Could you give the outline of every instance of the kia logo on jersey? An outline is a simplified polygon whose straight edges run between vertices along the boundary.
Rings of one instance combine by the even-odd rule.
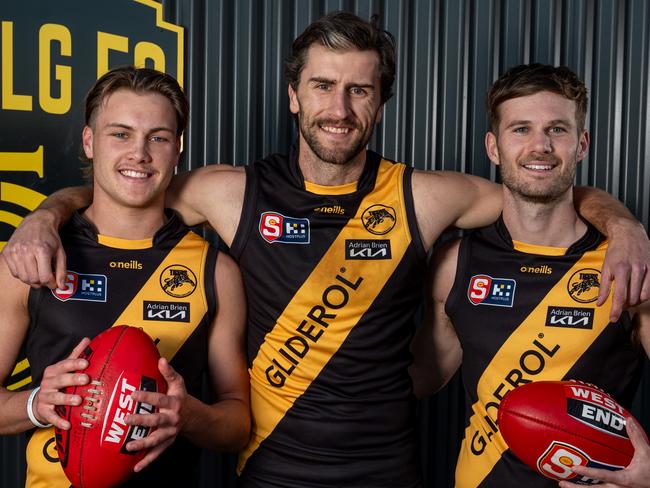
[[[487,275],[476,275],[471,278],[468,289],[468,299],[474,305],[486,305],[508,307],[512,307],[514,302],[514,297],[516,285],[516,281],[512,279],[498,278],[493,278]]]
[[[270,243],[305,244],[309,244],[310,240],[310,223],[308,218],[296,218],[285,216],[276,212],[265,212],[261,214],[259,226],[259,231],[264,240]]]

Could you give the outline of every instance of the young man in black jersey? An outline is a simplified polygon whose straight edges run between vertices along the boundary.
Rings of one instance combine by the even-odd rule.
[[[485,141],[489,158],[500,168],[504,205],[500,220],[463,239],[446,244],[436,255],[432,267],[430,303],[427,318],[412,343],[415,360],[411,370],[417,395],[431,394],[444,385],[463,362],[462,376],[468,409],[465,433],[456,470],[456,487],[552,487],[558,485],[522,464],[508,450],[496,426],[496,412],[503,395],[512,388],[529,381],[575,379],[597,384],[628,407],[636,390],[644,353],[650,353],[650,301],[624,312],[619,320],[610,320],[611,300],[597,308],[596,303],[607,240],[579,217],[574,208],[572,188],[577,165],[586,155],[590,137],[585,127],[588,94],[583,82],[567,68],[535,64],[513,67],[493,84],[487,95],[491,126]],[[632,464],[618,473],[577,467],[574,472],[613,483],[605,487],[650,487],[650,448],[635,422],[628,424],[628,432],[637,450]],[[573,471],[564,465],[550,470],[561,479],[576,478]],[[541,360],[531,363],[532,352]],[[576,486],[563,480],[562,487]]]
[[[58,290],[32,288],[11,276],[3,254],[0,258],[0,306],[4,312],[0,325],[0,377],[4,383],[24,342],[35,389],[18,392],[0,388],[0,434],[29,431],[27,487],[69,487],[55,452],[53,426],[68,430],[71,424],[55,412],[57,405],[81,405],[82,397],[61,392],[64,387],[89,383],[88,375],[74,372],[87,368],[88,360],[78,357],[94,336],[112,325],[126,324],[141,327],[155,339],[162,356],[158,367],[168,383],[167,394],[137,391],[131,397],[159,408],[155,414],[126,416],[126,424],[157,427],[150,436],[125,444],[127,450],[151,449],[135,467],[136,474],[127,484],[131,486],[182,486],[195,484],[199,449],[188,442],[213,449],[237,451],[248,440],[250,427],[249,386],[244,355],[245,300],[239,269],[231,258],[210,248],[206,242],[184,226],[173,212],[164,210],[165,192],[178,162],[181,136],[187,124],[189,108],[183,91],[173,77],[153,70],[128,67],[112,70],[98,80],[86,97],[86,125],[83,130],[83,149],[91,165],[94,199],[88,207],[80,211],[61,232],[69,264],[66,280]],[[199,400],[203,372],[208,371],[215,402],[207,404]],[[174,270],[187,276],[173,291],[161,286],[166,274]],[[92,283],[94,294],[83,291]]]
[[[241,456],[240,469],[244,486],[418,486],[408,372],[411,321],[418,302],[426,252],[449,225],[469,228],[484,225],[496,219],[502,207],[500,187],[485,180],[456,173],[418,171],[384,159],[366,148],[375,125],[381,120],[384,103],[390,99],[395,73],[393,36],[351,14],[336,11],[312,23],[294,42],[286,67],[290,108],[298,123],[299,137],[290,157],[272,155],[245,169],[211,165],[174,178],[168,200],[190,225],[208,222],[232,250],[242,269],[249,304],[248,355],[252,381],[253,438]],[[650,294],[650,276],[645,276],[645,264],[650,261],[647,235],[620,204],[593,189],[576,200],[581,213],[614,236],[604,275],[601,300],[607,296],[610,279],[616,274],[615,316],[628,299],[633,303]],[[65,263],[54,229],[69,215],[68,209],[84,205],[90,192],[67,192],[52,198],[17,230],[5,249],[13,273],[27,282],[52,285],[61,278]]]

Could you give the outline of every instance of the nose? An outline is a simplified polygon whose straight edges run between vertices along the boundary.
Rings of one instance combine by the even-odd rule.
[[[133,161],[137,163],[147,163],[151,161],[151,155],[149,149],[149,142],[148,138],[144,137],[134,137],[132,140],[132,144],[129,153],[129,158]]]
[[[333,91],[331,102],[329,110],[332,117],[341,120],[345,119],[349,116],[350,110],[350,104],[349,95],[346,89],[342,87],[338,89]]]
[[[551,138],[547,132],[543,130],[533,132],[531,142],[532,150],[539,153],[549,153],[553,151],[552,142]]]

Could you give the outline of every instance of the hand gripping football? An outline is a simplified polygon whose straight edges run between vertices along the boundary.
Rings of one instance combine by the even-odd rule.
[[[145,403],[132,401],[130,394],[137,389],[166,393],[167,385],[158,368],[159,352],[150,337],[140,329],[121,325],[106,330],[93,339],[81,357],[88,360],[89,365],[83,372],[90,376],[89,385],[66,388],[66,393],[79,395],[84,399],[79,406],[57,408],[57,413],[71,423],[71,429],[67,431],[56,429],[56,445],[62,467],[75,488],[109,488],[120,484],[133,474],[133,466],[146,455],[145,451],[131,452],[126,450],[126,444],[130,441],[146,437],[151,429],[147,427],[125,425],[126,415],[135,413],[142,414],[153,413],[155,408]]]
[[[626,433],[625,422],[632,415],[607,394],[593,385],[576,381],[539,381],[523,385],[509,392],[501,402],[498,415],[499,430],[512,452],[528,466],[545,476],[555,480],[566,480],[583,484],[595,484],[594,480],[577,475],[569,469],[575,464],[604,469],[617,470],[626,467],[630,462],[634,453],[634,448]]]

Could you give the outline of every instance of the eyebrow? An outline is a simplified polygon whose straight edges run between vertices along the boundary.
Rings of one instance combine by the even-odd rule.
[[[533,122],[529,120],[520,119],[522,120],[515,120],[513,121],[505,127],[507,129],[519,125],[529,125]],[[557,125],[559,124],[568,126],[572,125],[569,120],[565,119],[555,119],[550,121],[545,125]]]
[[[324,83],[332,85],[338,84],[339,83],[335,80],[323,77],[316,76],[309,78],[308,82],[320,83]],[[371,83],[348,83],[345,87],[356,87],[373,89],[376,87]]]
[[[133,130],[135,129],[131,126],[127,124],[121,123],[110,123],[106,125],[106,127],[111,128],[120,128],[128,130]],[[173,133],[175,133],[175,131],[168,127],[162,126],[158,127],[155,127],[149,130],[148,133],[158,132],[161,131],[165,131]]]

